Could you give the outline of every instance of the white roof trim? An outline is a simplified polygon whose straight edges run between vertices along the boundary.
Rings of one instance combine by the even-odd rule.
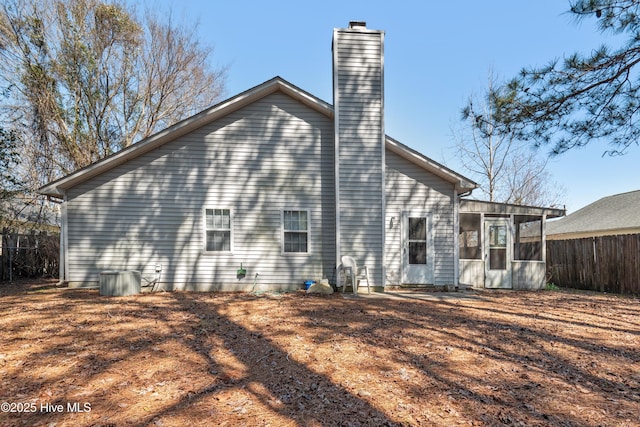
[[[538,216],[547,215],[547,218],[554,218],[566,216],[566,211],[560,208],[520,205],[505,203],[484,201],[464,198],[460,200],[460,213],[467,213],[503,214],[526,215]]]
[[[272,79],[177,123],[114,154],[76,171],[58,180],[52,182],[40,188],[39,192],[45,195],[62,198],[65,190],[150,151],[162,145],[231,113],[260,99],[277,91],[282,92],[326,116],[333,118],[333,106],[278,77]]]

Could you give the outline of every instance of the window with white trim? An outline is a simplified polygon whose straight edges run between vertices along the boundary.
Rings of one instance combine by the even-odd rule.
[[[283,252],[288,253],[308,253],[309,245],[309,235],[308,212],[304,210],[285,210],[283,213]]]
[[[230,209],[211,209],[207,208],[205,211],[205,252],[231,252],[231,213]]]

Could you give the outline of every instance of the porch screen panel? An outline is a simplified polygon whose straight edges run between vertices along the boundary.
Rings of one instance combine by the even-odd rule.
[[[481,259],[481,218],[480,214],[462,213],[460,215],[460,226],[458,239],[460,258],[463,259]]]
[[[542,261],[542,218],[539,216],[515,216],[516,236],[514,243],[514,259],[518,260],[533,261]]]

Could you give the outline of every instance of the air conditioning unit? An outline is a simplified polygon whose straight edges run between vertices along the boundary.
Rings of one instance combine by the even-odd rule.
[[[129,271],[111,270],[100,272],[100,295],[107,296],[124,296],[137,294],[141,292],[141,272],[133,270]]]

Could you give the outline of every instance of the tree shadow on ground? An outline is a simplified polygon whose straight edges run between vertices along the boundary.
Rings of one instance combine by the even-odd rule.
[[[327,377],[294,360],[288,353],[258,331],[251,331],[222,314],[217,304],[210,304],[185,293],[173,293],[173,297],[184,311],[201,313],[200,322],[192,326],[194,333],[186,336],[183,342],[195,353],[201,356],[212,374],[212,382],[207,386],[196,390],[186,398],[149,417],[148,421],[185,409],[208,396],[229,388],[244,389],[271,412],[290,419],[297,425],[327,425],[326,413],[331,412],[331,424],[337,421],[339,425],[360,425],[383,426],[399,425],[366,400],[352,393]],[[217,335],[226,349],[233,353],[244,369],[243,374],[237,375],[221,372],[225,369],[216,359],[211,342],[211,335]],[[243,412],[241,408],[235,412]]]
[[[14,322],[6,335],[12,337],[5,350],[23,348],[25,358],[17,361],[0,378],[7,391],[0,396],[3,401],[37,402],[38,411],[16,414],[0,414],[0,425],[30,425],[72,422],[77,425],[181,425],[187,422],[192,425],[235,423],[247,425],[262,425],[274,422],[279,425],[400,425],[368,400],[335,382],[325,374],[297,361],[266,334],[246,328],[223,313],[230,296],[173,292],[159,295],[109,298],[97,296],[97,291],[73,290],[43,295],[28,294],[28,300],[37,306],[22,310],[22,322]],[[91,413],[69,413],[67,402],[91,402]],[[65,407],[60,413],[39,410],[42,402]],[[242,296],[232,296],[231,303],[242,302]],[[172,393],[162,393],[173,383]],[[3,319],[13,312],[8,310],[2,313]],[[62,322],[66,327],[56,327],[54,322]],[[181,375],[189,375],[186,384]]]
[[[249,294],[211,294],[179,292],[123,297],[101,297],[96,290],[49,290],[5,295],[0,302],[0,327],[3,331],[3,346],[0,352],[0,401],[47,402],[56,405],[71,402],[91,402],[91,413],[46,413],[0,414],[0,425],[70,425],[294,425],[449,425],[457,423],[551,425],[588,425],[611,420],[624,424],[640,403],[639,378],[632,368],[640,362],[634,326],[629,326],[623,340],[608,339],[596,342],[585,331],[603,331],[600,325],[615,325],[610,334],[622,334],[622,322],[605,316],[599,326],[591,327],[570,317],[571,303],[536,318],[537,307],[523,294],[479,301],[444,301],[345,299],[339,295],[316,297],[299,294],[277,297]],[[582,308],[589,315],[599,312],[601,301],[591,308]],[[634,312],[638,301],[629,301],[624,312]]]
[[[352,327],[343,328],[340,321],[323,323],[327,331],[319,331],[319,340],[327,333],[344,335],[371,345],[395,349],[392,362],[420,371],[425,380],[421,383],[406,381],[403,395],[431,396],[435,391],[445,389],[450,398],[458,403],[458,409],[470,401],[486,409],[486,422],[508,424],[512,422],[541,425],[585,425],[584,414],[576,413],[571,405],[557,406],[549,401],[557,403],[560,393],[556,387],[564,387],[576,395],[592,402],[615,401],[618,405],[618,414],[634,415],[631,409],[640,404],[640,395],[633,393],[639,378],[633,375],[633,369],[640,361],[640,353],[629,345],[598,342],[566,332],[567,327],[593,328],[612,333],[638,335],[639,331],[631,324],[623,325],[615,319],[609,319],[616,327],[587,323],[565,316],[554,316],[532,312],[524,305],[510,308],[498,305],[488,308],[480,308],[456,299],[426,302],[410,297],[402,300],[356,299],[336,306],[316,307],[310,312],[301,306],[298,314],[308,317],[308,326],[317,325],[316,318],[340,319],[340,311],[351,318]],[[465,356],[470,364],[482,359],[477,373],[461,380],[455,354]],[[625,366],[629,375],[621,376],[603,372],[607,362]],[[379,364],[378,370],[388,369],[388,360]],[[599,313],[595,304],[595,309],[587,313],[594,316]],[[505,365],[514,371],[505,375]],[[467,415],[473,419],[474,410]],[[415,341],[423,345],[411,346]],[[500,368],[492,370],[491,364]]]

